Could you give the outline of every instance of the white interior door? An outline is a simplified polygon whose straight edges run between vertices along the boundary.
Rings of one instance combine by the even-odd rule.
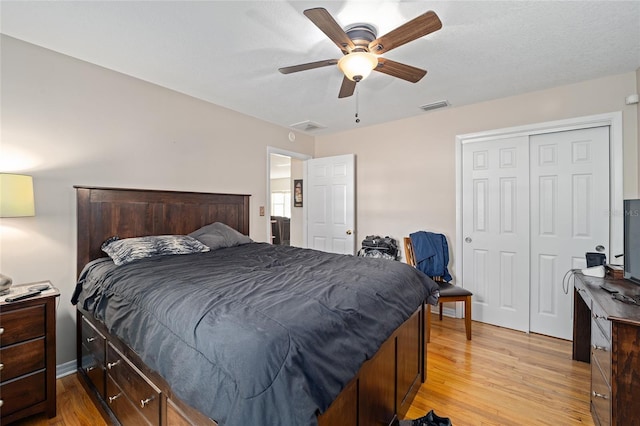
[[[563,278],[568,270],[586,267],[585,252],[594,252],[599,244],[604,251],[609,249],[609,127],[594,128],[544,134],[531,136],[530,143],[531,221],[531,306],[530,331],[570,340],[572,335],[573,288],[563,289]]]
[[[356,250],[355,237],[355,156],[351,154],[306,160],[306,176],[304,193],[307,215],[307,247],[329,252],[354,255]]]
[[[463,270],[462,285],[473,292],[472,319],[523,331],[529,331],[529,236],[528,136],[517,137],[464,144],[462,148],[462,173],[463,215],[462,219],[463,245]]]

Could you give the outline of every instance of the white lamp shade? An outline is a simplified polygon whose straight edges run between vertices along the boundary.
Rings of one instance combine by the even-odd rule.
[[[378,60],[376,55],[366,52],[352,52],[340,58],[337,65],[347,78],[353,81],[360,81],[365,79],[378,64]]]
[[[33,185],[33,181],[31,176],[15,174],[0,173],[0,217],[16,217],[35,216],[35,211]]]

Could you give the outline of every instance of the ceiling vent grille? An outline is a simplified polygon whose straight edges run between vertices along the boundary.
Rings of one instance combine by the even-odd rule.
[[[444,100],[442,101],[435,102],[428,104],[427,104],[420,106],[421,109],[425,111],[429,111],[441,108],[447,107],[450,105],[448,101]]]
[[[326,128],[326,126],[309,120],[308,120],[293,124],[290,125],[290,128],[296,129],[301,131],[308,132]]]

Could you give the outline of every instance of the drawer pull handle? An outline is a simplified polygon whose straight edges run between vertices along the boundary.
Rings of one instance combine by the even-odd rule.
[[[89,344],[90,343],[96,340],[98,338],[94,336],[92,337],[86,338],[86,340]]]
[[[118,360],[112,363],[108,363],[107,365],[107,368],[110,370],[114,367],[120,364],[121,360]]]
[[[600,398],[607,400],[608,398],[608,396],[604,394],[597,393],[596,391],[592,391],[592,395],[595,397]]]
[[[118,393],[117,395],[108,397],[108,400],[110,404],[114,401],[120,397],[121,397],[122,393]]]
[[[3,405],[3,401],[4,400],[0,399],[0,407],[4,406]]]
[[[155,399],[155,396],[151,396],[145,399],[140,401],[140,407],[143,408],[144,408],[151,402]]]
[[[603,346],[599,346],[594,344],[593,346],[592,344],[593,349],[596,350],[605,351],[606,353],[607,349],[607,348]]]
[[[0,334],[1,336],[4,332],[6,330],[2,327],[0,327]]]
[[[4,368],[4,364],[2,363],[0,363],[0,370],[1,372]]]

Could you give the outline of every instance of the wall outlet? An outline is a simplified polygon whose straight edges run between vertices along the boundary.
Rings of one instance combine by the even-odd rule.
[[[259,209],[259,215],[261,216],[265,216],[265,208],[264,206],[260,206]]]

